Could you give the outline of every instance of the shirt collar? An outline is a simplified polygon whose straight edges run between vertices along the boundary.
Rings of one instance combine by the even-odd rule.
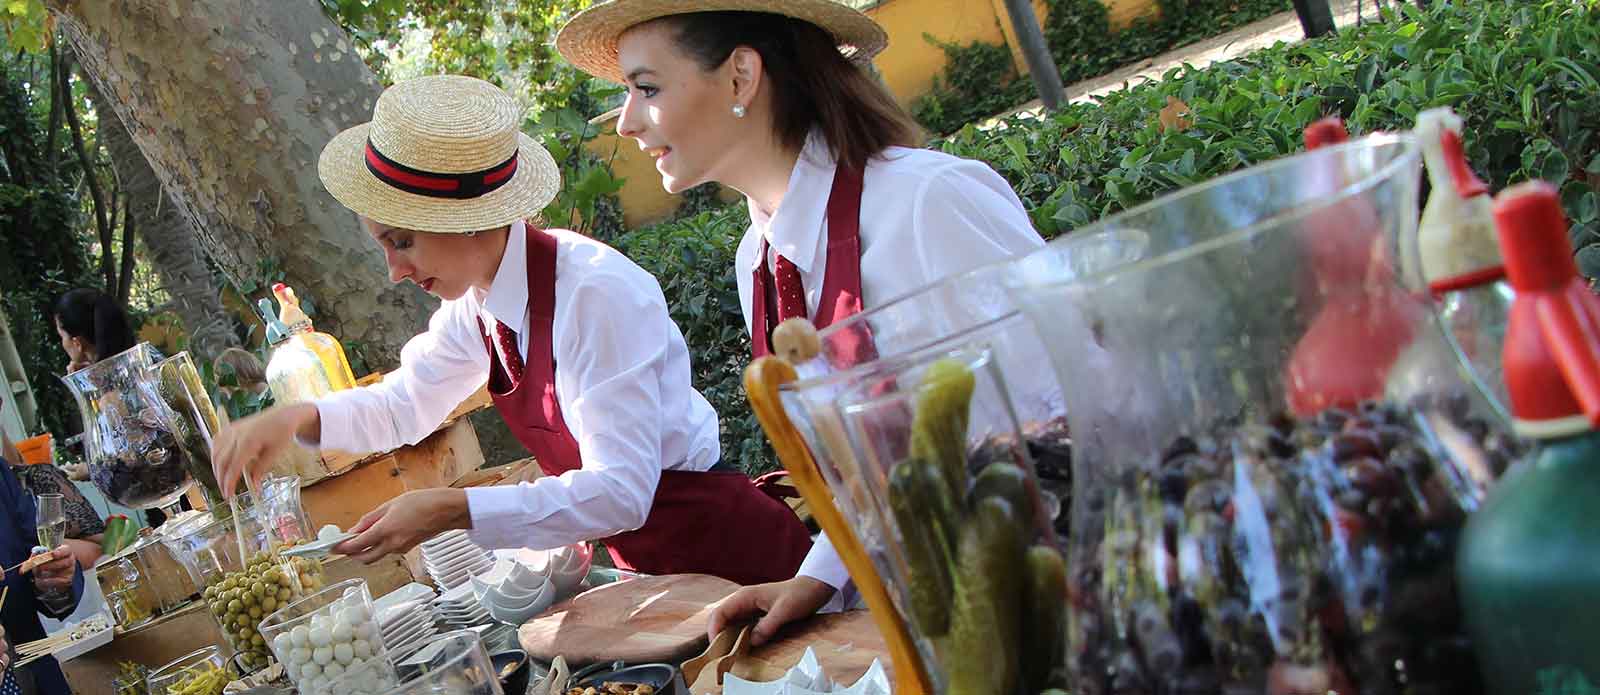
[[[777,212],[770,216],[761,213],[753,203],[748,201],[752,224],[775,250],[803,272],[811,270],[823,228],[836,163],[824,136],[819,131],[811,131],[793,170],[784,196]],[[765,260],[758,257],[755,261],[755,268]]]
[[[480,296],[483,307],[493,318],[505,324],[517,332],[521,331],[529,300],[528,291],[526,233],[523,221],[516,221],[511,224],[506,246],[501,262],[486,296]]]

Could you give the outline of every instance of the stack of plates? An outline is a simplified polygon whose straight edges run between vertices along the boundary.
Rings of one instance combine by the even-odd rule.
[[[417,650],[439,632],[433,613],[428,607],[428,603],[420,598],[399,603],[378,614],[378,621],[385,645],[392,660],[397,660]]]
[[[464,583],[459,586],[445,592],[433,602],[434,611],[437,615],[441,624],[448,630],[462,629],[493,622],[492,617],[474,594],[472,584]]]
[[[438,586],[446,590],[465,585],[471,576],[489,571],[494,566],[494,557],[492,553],[472,543],[463,530],[452,530],[439,535],[421,544],[421,552],[426,571]]]

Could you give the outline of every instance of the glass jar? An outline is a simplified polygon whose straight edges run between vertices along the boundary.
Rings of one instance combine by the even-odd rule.
[[[373,609],[370,592],[364,579],[350,579],[330,585],[282,608],[259,622],[261,633],[297,688],[307,695],[335,692],[379,692],[397,682]],[[345,679],[346,690],[335,690],[330,686],[348,673],[361,684]]]
[[[477,633],[470,630],[460,630],[443,634],[433,639],[428,645],[401,664],[401,669],[407,678],[399,687],[389,691],[389,695],[434,695],[440,693],[450,693],[454,695],[504,695],[497,673]]]
[[[197,650],[164,665],[149,674],[146,679],[148,695],[221,695],[223,689],[231,679],[220,646],[212,645]]]
[[[278,551],[311,538],[309,524],[299,503],[298,478],[270,478],[262,483],[262,500],[258,504],[247,491],[235,496],[234,512],[223,519],[201,514],[180,523],[162,538],[170,551],[180,560],[196,583],[214,621],[245,669],[258,669],[270,664],[272,654],[257,627],[263,617],[322,588],[325,583],[323,568],[318,560],[280,555]]]
[[[1475,388],[1463,381],[1432,315],[1431,297],[1396,271],[1400,240],[1411,238],[1417,223],[1418,149],[1408,136],[1377,135],[1253,167],[1108,218],[1085,231],[1134,228],[1148,235],[1141,259],[1087,275],[1060,274],[1047,263],[1021,264],[1011,282],[1016,300],[1043,338],[1065,392],[1073,445],[1071,672],[1077,693],[1471,693],[1483,691],[1455,598],[1454,551],[1462,526],[1494,474],[1490,461],[1514,446]]]

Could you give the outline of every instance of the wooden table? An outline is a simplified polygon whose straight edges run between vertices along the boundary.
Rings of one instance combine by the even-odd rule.
[[[108,644],[61,664],[74,695],[116,695],[112,683],[119,673],[118,663],[128,661],[140,663],[153,670],[177,658],[206,646],[224,643],[215,622],[206,611],[203,603],[197,601],[184,608],[120,635]],[[327,563],[324,570],[329,584],[358,576],[366,580],[374,597],[381,596],[414,580],[399,556],[390,556],[368,567],[344,557]]]

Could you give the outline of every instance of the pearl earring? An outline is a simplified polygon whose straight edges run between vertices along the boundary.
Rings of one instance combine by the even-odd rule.
[[[732,113],[737,118],[743,118],[746,114],[746,110],[744,106],[740,104],[734,104],[732,107]]]

